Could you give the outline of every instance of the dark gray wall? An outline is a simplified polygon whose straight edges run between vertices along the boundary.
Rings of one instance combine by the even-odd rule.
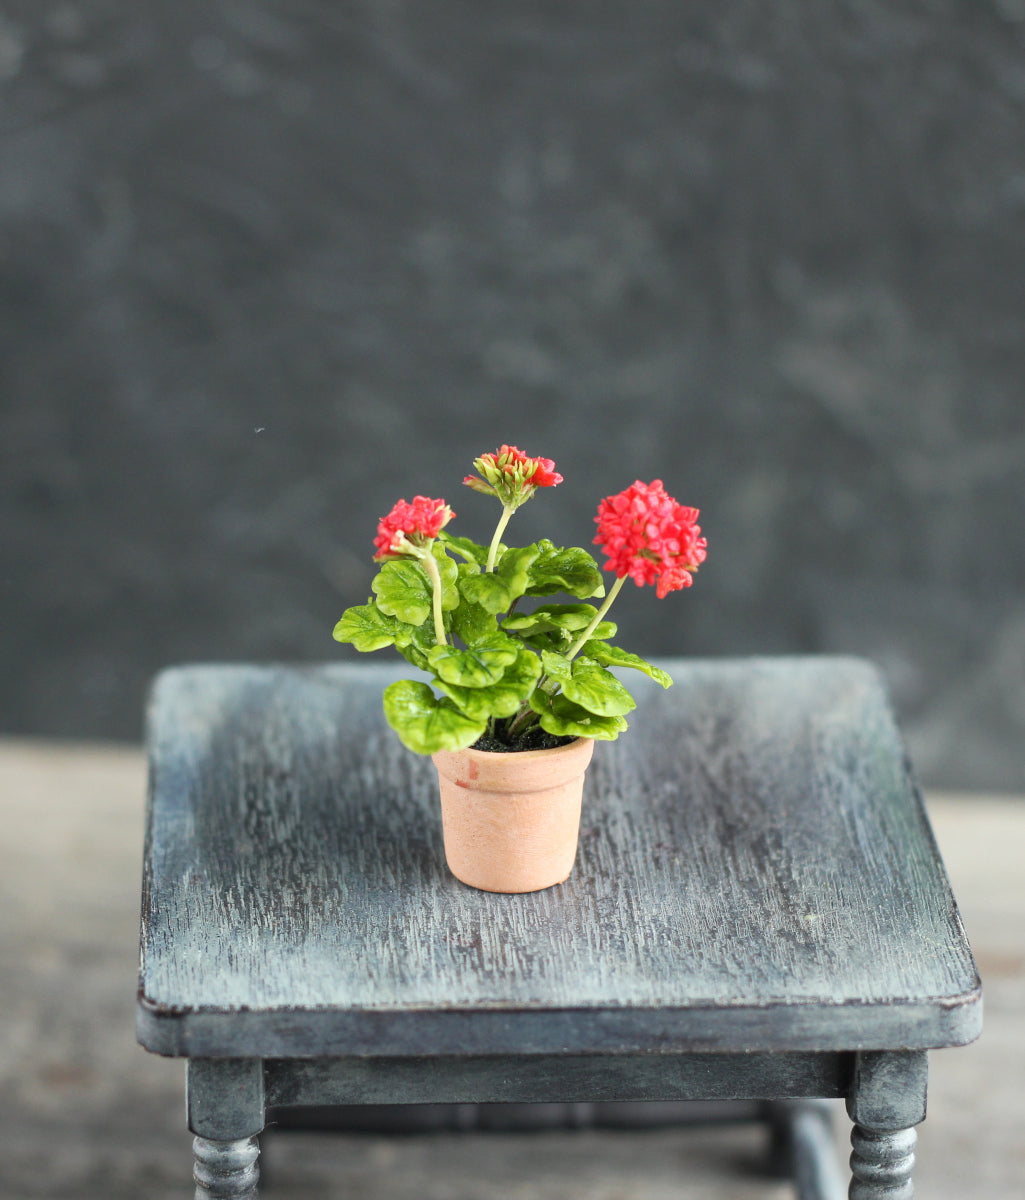
[[[25,0],[0,7],[0,616],[4,641],[0,730],[77,736],[138,737],[145,680],[171,660],[341,657],[329,631],[343,607],[367,596],[375,520],[398,496],[444,495],[459,512],[458,531],[486,539],[495,512],[458,483],[475,454],[506,440],[555,459],[567,482],[522,510],[513,533],[586,544],[597,499],[639,478],[662,477],[679,500],[701,506],[711,554],[693,590],[661,600],[631,588],[618,605],[623,645],[648,653],[853,652],[873,656],[887,671],[920,771],[930,784],[1021,789],[1025,781],[1025,562],[1020,549],[1025,361],[1025,0],[832,2],[392,3],[111,0],[59,4]]]

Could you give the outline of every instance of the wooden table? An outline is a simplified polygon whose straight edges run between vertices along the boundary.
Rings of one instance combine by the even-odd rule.
[[[910,1197],[915,1125],[925,1117],[927,1049],[969,1043],[982,1029],[979,977],[881,684],[872,666],[852,658],[665,661],[677,684],[666,692],[636,676],[640,702],[626,736],[598,746],[588,775],[577,867],[567,883],[530,895],[491,895],[462,886],[445,869],[432,763],[403,749],[381,717],[380,690],[402,671],[363,664],[318,667],[196,666],[166,671],[155,684],[149,716],[151,783],[143,888],[138,1037],[149,1051],[188,1058],[188,1124],[195,1136],[197,1197],[254,1196],[259,1134],[267,1106],[438,1102],[845,1098],[854,1123],[851,1198]],[[811,1200],[832,1196],[824,1138],[796,1123],[798,1194]]]

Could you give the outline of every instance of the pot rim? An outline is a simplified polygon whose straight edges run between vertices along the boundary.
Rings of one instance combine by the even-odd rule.
[[[571,741],[557,746],[523,751],[513,750],[501,751],[476,749],[472,746],[456,751],[440,751],[436,754],[463,754],[467,753],[498,758],[513,757],[518,760],[528,760],[544,755],[552,755],[559,752],[567,752],[582,742],[593,742],[597,739],[580,736]]]
[[[462,750],[437,752],[430,756],[440,774],[464,787],[476,790],[497,791],[548,790],[559,785],[563,780],[582,774],[589,764],[596,739],[580,737],[564,745],[536,750],[512,752],[478,750],[468,747]]]

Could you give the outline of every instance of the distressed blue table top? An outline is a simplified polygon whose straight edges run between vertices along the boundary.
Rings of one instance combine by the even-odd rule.
[[[639,706],[618,742],[598,744],[586,782],[581,842],[575,871],[566,883],[539,893],[507,896],[476,891],[457,882],[445,869],[433,765],[403,748],[382,720],[380,690],[402,669],[359,664],[304,668],[204,665],[166,671],[155,684],[150,713],[151,786],[142,907],[139,1036],[145,1047],[164,1054],[288,1056],[617,1051],[918,1049],[970,1042],[982,1025],[978,975],[880,681],[870,665],[851,658],[663,661],[677,681],[667,692],[636,675]]]

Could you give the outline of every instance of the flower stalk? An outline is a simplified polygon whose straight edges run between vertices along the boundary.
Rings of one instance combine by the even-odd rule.
[[[446,639],[442,603],[442,583],[437,563],[432,552],[429,548],[426,553],[419,559],[427,575],[432,587],[432,607],[436,641],[438,645],[444,646],[448,644]]]
[[[567,659],[572,660],[589,639],[591,635],[605,616],[621,590],[626,578],[625,575],[616,579],[603,603],[590,623],[564,654]]]
[[[489,573],[493,572],[501,539],[510,518],[515,510],[515,506],[503,505],[503,510],[490,544],[485,571]]]

